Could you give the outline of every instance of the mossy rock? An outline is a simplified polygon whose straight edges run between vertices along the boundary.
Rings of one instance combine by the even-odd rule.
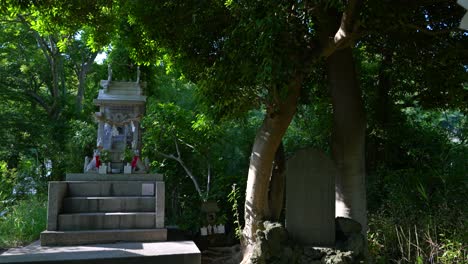
[[[280,223],[264,222],[262,229],[257,231],[257,241],[254,247],[251,259],[251,263],[260,264],[350,264],[359,263],[354,252],[350,251],[331,248],[305,247],[299,245],[289,239],[287,230]],[[347,242],[354,241],[359,247],[362,236],[363,235],[354,233],[358,229],[353,228],[353,233],[349,238],[355,238]],[[349,247],[351,245],[347,244],[345,245]]]

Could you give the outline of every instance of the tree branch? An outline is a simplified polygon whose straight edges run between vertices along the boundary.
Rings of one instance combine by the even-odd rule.
[[[186,142],[181,139],[177,138],[177,140],[181,142],[188,147],[195,151],[199,153],[206,159],[207,163],[207,178],[206,193],[205,200],[208,198],[210,190],[211,178],[211,163],[209,162],[209,158],[204,154],[199,151],[192,145]],[[179,151],[177,142],[176,145],[176,149]],[[179,157],[180,159],[180,153],[178,152]]]
[[[51,112],[51,108],[49,107],[45,101],[40,95],[33,91],[29,90],[28,89],[27,94],[35,100],[33,101],[35,101],[45,109],[47,113],[49,113]]]
[[[181,165],[186,173],[191,179],[193,182],[198,193],[200,197],[203,201],[206,201],[205,197],[204,197],[200,188],[197,180],[192,173],[181,159],[178,159],[179,164]]]
[[[181,139],[178,138],[178,140],[188,147],[194,150],[196,150],[194,146],[186,142]]]
[[[450,28],[438,30],[431,30],[418,25],[412,24],[403,24],[403,27],[416,30],[424,34],[432,36],[437,36],[446,34],[451,32],[462,31],[461,29],[457,28]]]
[[[174,141],[176,149],[177,154],[179,159],[181,158],[181,156],[178,143],[177,142],[177,138],[174,138]]]
[[[87,67],[93,63],[96,58],[98,54],[98,52],[93,52],[86,62],[87,63]]]
[[[166,158],[171,159],[178,161],[179,159],[172,154],[169,155],[161,152],[157,151],[157,154]]]
[[[174,143],[176,148],[177,156],[177,157],[172,154],[166,154],[156,150],[158,154],[166,158],[174,160],[178,162],[184,170],[189,178],[191,179],[200,197],[203,201],[206,201],[206,197],[204,197],[198,182],[197,180],[191,171],[185,164],[181,157],[181,153],[177,141],[177,137],[174,137]]]
[[[206,198],[210,197],[209,196],[211,180],[211,163],[208,162],[207,167],[208,165],[207,172],[207,179],[206,194]]]
[[[167,154],[157,151],[158,154],[166,158],[174,160],[178,162],[184,170],[189,178],[191,179],[200,198],[204,201],[206,200],[199,186],[197,179],[195,178],[193,174],[180,157],[180,153],[178,153],[179,156],[177,157],[172,154]],[[175,139],[176,147],[177,145],[176,141],[177,142]]]
[[[359,23],[358,19],[362,0],[349,0],[346,9],[342,13],[340,22],[338,30],[332,36],[328,36],[327,41],[322,42],[322,48],[320,51],[320,56],[327,57],[331,55],[335,50],[340,49],[349,45],[358,35],[358,31]],[[329,15],[326,19],[325,23],[333,23],[334,17]],[[332,32],[328,32],[329,35]],[[322,17],[324,15],[319,15]]]
[[[20,20],[10,19],[0,19],[1,24],[2,23],[4,22],[11,23],[16,23],[21,22]]]
[[[26,26],[32,31],[35,38],[43,53],[50,65],[52,65],[52,59],[51,57],[52,51],[48,46],[47,44],[37,31],[31,28],[31,26],[24,17],[23,15],[19,14],[17,16],[22,23]]]
[[[357,17],[359,14],[359,9],[361,2],[360,0],[350,0],[345,11],[343,12],[341,20],[340,27],[335,34],[334,39],[335,45],[339,46],[342,43],[349,39],[351,34],[353,34],[357,29]]]

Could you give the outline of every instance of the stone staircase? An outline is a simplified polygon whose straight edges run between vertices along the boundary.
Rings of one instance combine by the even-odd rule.
[[[164,183],[162,179],[162,175],[152,174],[127,175],[119,174],[102,175],[96,174],[69,174],[65,182],[49,182],[49,189],[48,216],[47,230],[41,233],[41,245],[45,246],[60,245],[76,245],[117,242],[124,241],[128,242],[137,241],[141,242],[148,241],[165,241],[167,237],[167,231],[164,227]]]

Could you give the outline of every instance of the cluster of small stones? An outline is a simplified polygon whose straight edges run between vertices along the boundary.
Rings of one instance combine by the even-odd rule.
[[[303,247],[295,243],[288,238],[288,234],[285,228],[279,223],[263,222],[264,229],[257,232],[258,238],[251,260],[252,263],[261,264],[285,264],[289,263],[304,264],[350,264],[363,263],[363,254],[365,242],[364,237],[361,233],[361,228],[360,224],[350,219],[344,218],[336,218],[337,242],[335,248]]]

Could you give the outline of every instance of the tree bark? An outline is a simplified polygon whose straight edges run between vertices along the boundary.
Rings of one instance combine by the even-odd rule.
[[[332,98],[333,112],[332,156],[340,171],[336,182],[336,216],[349,217],[359,222],[363,228],[363,232],[366,232],[367,226],[366,201],[365,168],[365,130],[366,126],[365,115],[361,91],[357,80],[351,46],[343,49],[335,51],[327,60],[327,68]]]
[[[75,66],[75,72],[78,78],[78,89],[76,99],[76,109],[77,113],[81,113],[83,109],[83,101],[85,92],[86,84],[86,78],[89,71],[93,62],[97,56],[98,52],[92,52],[87,59],[83,59],[83,60],[80,64],[76,65]]]
[[[382,53],[383,57],[379,71],[378,79],[376,103],[374,107],[375,111],[375,127],[384,133],[386,133],[388,128],[392,106],[390,94],[391,84],[391,76],[389,75],[389,71],[391,67],[392,56],[390,52]],[[367,162],[367,168],[374,172],[377,167],[382,161],[386,161],[386,152],[381,150],[386,150],[386,141],[382,140],[382,136],[374,139],[373,149],[371,149],[371,153],[375,154],[371,157],[371,162]]]
[[[269,205],[270,211],[268,217],[269,220],[276,222],[280,220],[281,213],[283,209],[284,205],[285,180],[286,176],[286,162],[283,143],[281,142],[277,150],[275,155],[274,166],[271,174],[269,196]]]
[[[256,231],[262,226],[262,222],[268,218],[270,210],[268,200],[269,186],[270,178],[273,168],[273,163],[275,159],[275,154],[288,127],[295,113],[298,99],[302,83],[303,75],[302,73],[295,75],[294,80],[290,83],[287,97],[279,102],[268,107],[261,127],[256,136],[251,154],[246,192],[245,211],[245,225],[243,231],[243,252],[244,254],[243,263],[249,263],[254,243],[256,242]]]

